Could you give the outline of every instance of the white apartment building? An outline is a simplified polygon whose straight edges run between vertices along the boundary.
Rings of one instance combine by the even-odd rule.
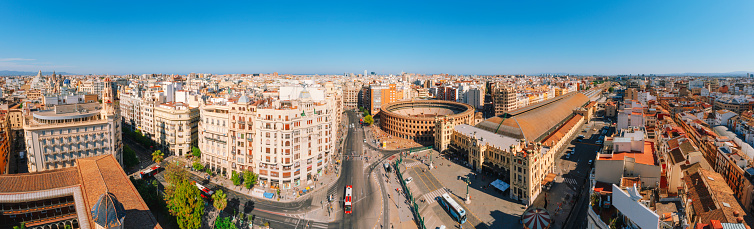
[[[326,95],[325,90],[287,89],[282,91],[280,97],[288,99],[265,98],[257,97],[252,99],[245,95],[229,99],[227,103],[222,103],[206,105],[201,108],[201,118],[199,146],[203,153],[202,162],[215,171],[230,177],[232,171],[250,170],[258,174],[263,185],[270,185],[287,189],[311,182],[319,176],[330,162],[330,155],[336,151],[334,138],[340,116],[335,106],[336,100]],[[289,92],[283,96],[284,91]]]
[[[36,172],[75,166],[76,159],[102,155],[111,154],[122,164],[122,146],[120,122],[120,117],[114,104],[114,100],[109,77],[104,82],[106,86],[102,92],[103,103],[89,103],[57,105],[53,109],[33,112],[27,111],[24,123],[25,141],[27,152],[27,160],[29,172]]]
[[[153,122],[155,131],[153,132],[152,139],[161,146],[168,152],[173,155],[183,156],[191,152],[191,146],[197,144],[198,133],[199,111],[199,107],[194,107],[182,102],[167,102],[153,107]]]
[[[122,87],[120,93],[118,93],[120,110],[122,119],[126,127],[128,127],[133,130],[140,126],[141,114],[141,101],[142,99],[139,94],[138,88]]]

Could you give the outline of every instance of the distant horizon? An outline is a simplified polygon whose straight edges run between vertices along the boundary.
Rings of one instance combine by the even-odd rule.
[[[643,74],[646,76],[652,75],[659,76],[736,76],[740,75],[745,76],[749,73],[754,73],[754,71],[733,71],[729,72],[707,73],[696,73],[692,72],[678,73],[646,73],[608,74],[589,74],[567,73],[509,73],[487,74],[465,74],[443,73],[430,73],[404,72],[406,73],[427,75],[438,74],[444,74],[466,76],[471,76],[476,75],[480,76],[503,75],[525,75],[529,76],[550,75],[561,75],[584,76],[622,76],[627,75],[638,76]],[[73,75],[117,75],[115,76],[130,75],[157,74],[174,75],[188,75],[192,73],[199,74],[227,75],[230,74],[273,74],[274,72],[226,73],[199,72],[177,73],[164,73],[160,72],[148,73],[124,73],[120,74],[108,73],[101,74],[89,73],[80,73],[58,72],[56,70],[56,74]],[[23,72],[29,74],[22,74],[22,76],[35,76],[39,71],[0,70],[0,76],[11,76],[3,73],[8,72]],[[342,75],[345,73],[288,73],[278,72],[279,75]],[[398,75],[401,73],[381,73],[375,72],[376,75]],[[49,75],[54,71],[42,71],[43,75]],[[363,72],[348,72],[346,73],[363,74]]]
[[[143,72],[311,72],[360,72],[397,73],[402,72],[492,75],[502,73],[535,75],[548,72],[571,72],[580,75],[664,74],[691,72],[718,73],[750,69],[754,60],[754,29],[754,1],[744,0],[718,1],[588,1],[565,2],[488,1],[474,2],[439,1],[434,3],[395,1],[365,2],[318,2],[304,1],[282,2],[104,2],[73,4],[61,1],[40,0],[36,1],[0,1],[0,31],[6,32],[0,38],[0,68],[22,71],[52,70],[67,72],[118,75]]]

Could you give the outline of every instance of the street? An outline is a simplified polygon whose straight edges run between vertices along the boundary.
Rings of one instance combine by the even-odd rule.
[[[215,184],[192,173],[191,179],[213,190],[222,190],[228,195],[228,206],[223,211],[229,215],[239,212],[255,216],[254,225],[261,225],[266,221],[273,228],[368,228],[379,227],[378,222],[383,222],[387,219],[387,215],[384,187],[377,185],[372,173],[385,159],[404,150],[382,150],[372,144],[364,144],[365,132],[358,122],[359,118],[353,111],[347,111],[348,123],[355,123],[354,128],[347,128],[347,134],[344,139],[344,151],[341,157],[340,177],[329,187],[320,187],[315,191],[300,199],[288,202],[284,202],[252,197]],[[151,151],[131,141],[124,140],[124,143],[136,151],[141,163],[128,174],[133,174],[151,166]],[[344,214],[342,202],[346,185],[353,185],[353,214]],[[313,216],[312,212],[331,206],[337,220],[331,222],[321,219],[320,214]],[[369,152],[376,152],[382,154],[370,160],[368,165],[365,161],[363,153],[367,148]],[[325,198],[332,194],[335,200],[329,206]],[[163,173],[159,173],[154,177],[164,183]],[[384,213],[380,214],[379,209],[384,209]],[[378,202],[381,198],[383,202]],[[378,206],[383,203],[383,207]]]

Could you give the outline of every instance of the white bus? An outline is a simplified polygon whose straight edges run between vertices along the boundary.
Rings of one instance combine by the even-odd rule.
[[[466,217],[466,213],[464,209],[449,196],[450,195],[446,193],[439,197],[441,201],[439,201],[442,206],[447,210],[454,219],[462,224],[466,222],[467,218]]]

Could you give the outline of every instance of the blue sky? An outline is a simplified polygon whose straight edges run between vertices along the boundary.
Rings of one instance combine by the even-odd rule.
[[[619,74],[754,71],[754,0],[708,1],[416,1],[300,1],[229,2],[195,1],[39,1],[0,1],[0,70],[45,71],[104,74],[151,73],[268,73],[335,73],[373,71],[383,74],[402,72],[468,74],[529,74],[544,73]]]

